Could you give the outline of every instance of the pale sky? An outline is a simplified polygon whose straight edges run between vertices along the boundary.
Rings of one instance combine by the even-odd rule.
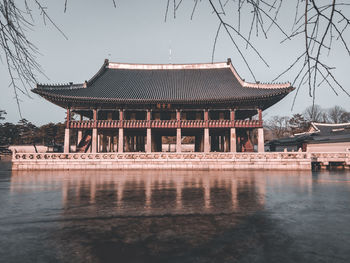
[[[211,62],[211,55],[218,22],[206,1],[200,2],[192,20],[190,18],[194,1],[187,1],[179,7],[175,20],[170,12],[167,22],[163,22],[167,0],[116,0],[118,8],[114,9],[112,0],[96,1],[88,0],[68,1],[67,13],[64,13],[64,0],[48,2],[48,12],[51,17],[68,37],[68,41],[50,24],[44,24],[39,16],[34,16],[36,25],[33,31],[28,34],[33,43],[39,48],[42,55],[38,55],[38,60],[49,79],[39,74],[38,79],[40,83],[80,83],[91,78],[101,66],[106,57],[112,62],[165,64],[170,63],[196,63]],[[271,66],[267,68],[250,49],[243,51],[258,80],[262,82],[269,82],[288,66],[302,50],[303,42],[294,41],[280,44],[283,37],[277,30],[271,30],[268,40],[261,36],[253,38],[253,42]],[[31,92],[32,99],[21,95],[22,116],[37,125],[53,122],[64,121],[66,111]],[[216,46],[215,61],[225,61],[230,57],[235,68],[246,81],[254,81],[243,61],[223,30]],[[265,119],[275,115],[291,115],[302,111],[313,102],[308,95],[308,88],[304,85],[299,93],[293,112],[291,108],[295,91],[278,103],[264,112]],[[7,72],[6,65],[0,63],[0,83],[1,87],[0,108],[7,111],[6,121],[18,122],[19,116],[12,88],[8,87],[10,81]],[[350,59],[339,44],[335,44],[328,61],[337,67],[336,76],[346,89],[350,92]],[[337,97],[329,87],[321,86],[316,95],[316,103],[325,108],[340,105],[350,112],[350,98],[340,91]],[[291,31],[291,22],[294,17],[293,9],[294,1],[288,1],[278,20],[284,25],[287,32]],[[295,72],[290,72],[279,81],[284,82],[293,81]],[[243,30],[249,29],[249,21],[243,20]],[[228,22],[235,17],[225,16]],[[345,39],[350,40],[349,34]],[[349,13],[349,9],[343,12]]]

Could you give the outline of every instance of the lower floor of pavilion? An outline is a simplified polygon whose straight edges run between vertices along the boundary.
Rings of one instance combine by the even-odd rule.
[[[111,129],[105,128],[103,129],[94,128],[90,129],[66,129],[65,133],[64,152],[89,152],[93,153],[104,152],[255,152],[264,152],[264,141],[263,128],[207,128],[185,129],[181,128],[165,129],[149,128],[141,129],[123,128]]]

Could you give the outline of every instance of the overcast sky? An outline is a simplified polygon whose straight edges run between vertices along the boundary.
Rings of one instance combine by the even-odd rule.
[[[190,63],[211,62],[211,55],[218,22],[207,3],[203,1],[199,4],[192,21],[190,18],[194,1],[187,1],[179,7],[176,19],[170,14],[169,19],[164,23],[166,0],[116,0],[117,8],[114,9],[112,0],[97,1],[87,0],[68,1],[67,12],[64,14],[64,0],[48,2],[48,12],[51,17],[68,37],[68,41],[50,24],[44,24],[38,15],[34,6],[35,28],[28,34],[33,43],[39,48],[42,55],[38,55],[38,60],[49,79],[38,74],[39,83],[80,83],[92,77],[102,65],[105,58],[113,62],[148,63]],[[250,49],[244,51],[245,56],[249,62],[258,80],[262,82],[269,82],[288,66],[302,50],[303,42],[294,41],[280,44],[283,37],[276,29],[270,31],[268,40],[262,36],[254,37],[253,42],[271,66],[267,68]],[[64,109],[58,107],[35,94],[31,94],[33,99],[23,96],[21,104],[23,117],[38,125],[50,122],[64,121]],[[218,40],[214,61],[225,61],[230,57],[234,66],[240,75],[247,81],[254,81],[243,61],[226,34],[223,31]],[[275,115],[289,115],[303,111],[312,101],[305,85],[299,93],[293,112],[291,108],[295,92],[264,112],[265,119]],[[7,111],[6,121],[18,122],[19,116],[12,88],[8,88],[9,80],[5,64],[0,64],[0,83],[1,87],[0,108]],[[346,89],[350,92],[350,59],[339,44],[335,44],[328,61],[337,67],[336,76]],[[337,97],[329,87],[321,86],[316,95],[316,103],[325,108],[339,105],[350,111],[350,98],[340,91]],[[294,1],[285,1],[285,6],[278,21],[290,32],[294,14]],[[295,72],[291,72],[280,80],[284,82],[293,81]],[[247,20],[243,20],[243,30],[249,30],[249,24]],[[232,16],[226,16],[227,21],[237,19]],[[229,8],[235,8],[232,4]]]

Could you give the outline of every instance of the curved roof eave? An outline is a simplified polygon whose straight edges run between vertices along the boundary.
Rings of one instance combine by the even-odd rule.
[[[233,66],[230,59],[226,62],[214,63],[190,64],[136,64],[116,63],[110,62],[106,59],[97,73],[89,80],[82,84],[75,84],[71,83],[67,84],[58,84],[54,85],[42,84],[37,84],[36,88],[31,91],[38,94],[53,102],[56,100],[70,102],[97,103],[119,103],[123,104],[127,103],[131,104],[144,103],[168,103],[187,104],[194,103],[198,104],[203,103],[209,104],[216,103],[225,103],[246,102],[251,101],[256,102],[263,101],[269,98],[285,97],[285,96],[294,89],[289,82],[280,84],[253,83],[245,82],[239,75]],[[192,69],[219,69],[228,67],[242,88],[261,89],[269,90],[272,92],[264,92],[267,94],[258,94],[254,96],[231,97],[229,96],[222,98],[210,98],[204,97],[196,99],[188,98],[183,99],[179,98],[166,98],[162,99],[140,98],[133,98],[107,97],[79,96],[69,95],[69,90],[79,90],[87,88],[91,85],[108,69],[126,69],[130,70],[134,69],[141,70],[163,70]],[[66,95],[58,94],[57,91],[68,91]]]

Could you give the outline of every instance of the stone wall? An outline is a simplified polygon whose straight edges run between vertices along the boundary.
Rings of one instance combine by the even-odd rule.
[[[122,170],[139,169],[160,169],[183,170],[237,170],[241,169],[278,170],[311,170],[311,161],[310,156],[306,153],[93,153],[71,153],[67,154],[61,153],[47,153],[39,154],[17,153],[13,154],[12,165],[12,170],[73,170],[110,169]]]

